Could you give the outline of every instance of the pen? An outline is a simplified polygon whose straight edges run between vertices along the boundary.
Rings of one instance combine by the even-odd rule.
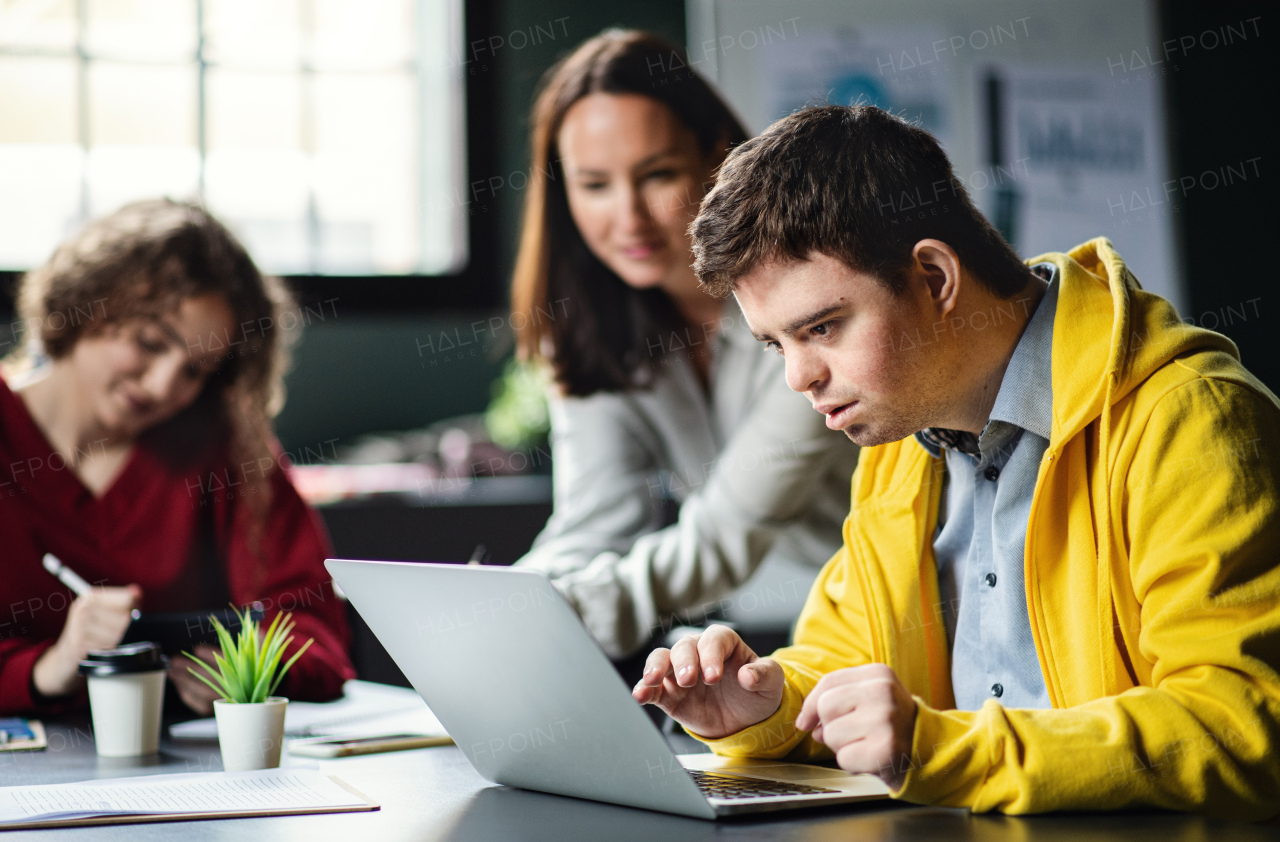
[[[43,558],[42,562],[45,569],[60,580],[64,585],[78,596],[86,595],[91,590],[91,585],[52,554],[47,552]],[[140,617],[139,609],[133,609],[130,616],[135,620]]]
[[[486,563],[488,556],[488,552],[485,545],[479,543],[466,563],[469,565],[482,565]]]

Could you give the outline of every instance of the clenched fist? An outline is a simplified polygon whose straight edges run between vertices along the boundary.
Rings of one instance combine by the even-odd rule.
[[[796,721],[797,729],[813,731],[812,738],[832,748],[840,767],[850,772],[875,774],[895,791],[901,788],[910,762],[916,713],[915,701],[891,668],[883,664],[870,664],[833,671],[823,676],[806,698]]]

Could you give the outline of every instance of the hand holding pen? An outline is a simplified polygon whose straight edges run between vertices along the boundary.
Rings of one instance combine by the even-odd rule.
[[[143,595],[137,584],[120,587],[93,587],[51,554],[46,554],[43,566],[77,595],[69,608],[65,625],[56,642],[39,657],[33,669],[32,679],[37,691],[49,697],[65,695],[79,688],[81,680],[78,674],[78,663],[92,650],[113,648],[120,643],[131,621],[138,616],[137,608]]]

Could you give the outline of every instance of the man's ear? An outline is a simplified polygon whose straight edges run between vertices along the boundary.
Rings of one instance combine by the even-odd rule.
[[[939,319],[946,317],[955,308],[961,286],[962,276],[960,260],[954,249],[944,242],[934,239],[925,239],[916,243],[912,250],[914,270],[926,283],[932,303]]]

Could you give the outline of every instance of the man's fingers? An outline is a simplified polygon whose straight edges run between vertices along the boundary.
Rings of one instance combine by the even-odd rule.
[[[743,655],[746,660],[754,659],[754,654],[745,645],[737,633],[726,626],[717,624],[711,626],[697,638],[697,646],[699,661],[703,680],[708,684],[717,684],[722,679],[725,669],[725,663],[736,655]]]
[[[856,708],[860,683],[844,684],[832,682],[825,685],[820,681],[806,697],[796,721],[796,727],[801,730],[812,730],[820,723],[829,723],[832,719]]]
[[[635,700],[642,704],[658,704],[662,697],[663,688],[661,682],[656,686],[652,686],[646,683],[644,678],[632,689],[632,695]]]
[[[817,700],[818,694],[816,686],[805,698],[800,711],[795,721],[795,726],[798,730],[807,731],[812,731],[821,723],[817,713]]]
[[[855,674],[855,668],[848,668],[838,670],[825,674],[806,696],[796,720],[796,729],[813,731],[822,720],[819,713],[818,706],[819,701],[832,687],[847,683]]]
[[[686,637],[677,642],[670,650],[671,667],[673,672],[676,684],[682,687],[693,687],[699,682],[699,663],[698,642],[700,635],[694,634]]]
[[[844,715],[830,718],[824,717],[818,727],[814,731],[814,739],[837,751],[846,745],[864,740],[871,734],[876,724],[867,717],[856,712],[851,712]]]
[[[668,676],[657,686],[650,686],[642,682],[636,685],[632,692],[633,698],[642,704],[653,704],[669,715],[687,691],[675,683],[674,679]]]
[[[823,676],[806,697],[796,721],[796,727],[801,730],[811,730],[822,720],[826,718],[818,707],[820,700],[834,689],[851,685],[858,686],[866,682],[886,678],[894,682],[896,678],[891,668],[884,664],[874,663],[836,670]]]
[[[802,705],[801,710],[796,719],[795,726],[798,730],[813,731],[823,721],[819,710],[819,702],[829,691],[829,687],[824,687],[821,680],[806,697]]]
[[[743,665],[738,671],[738,682],[746,690],[767,695],[780,689],[785,681],[785,675],[780,664],[770,658],[765,658]]]
[[[870,712],[875,705],[875,696],[866,683],[859,683],[830,688],[816,699],[816,710],[818,718],[825,724],[829,724],[857,711],[865,705]]]
[[[639,684],[656,687],[661,685],[663,678],[671,672],[671,654],[669,649],[659,648],[650,653],[646,661],[646,665]]]

